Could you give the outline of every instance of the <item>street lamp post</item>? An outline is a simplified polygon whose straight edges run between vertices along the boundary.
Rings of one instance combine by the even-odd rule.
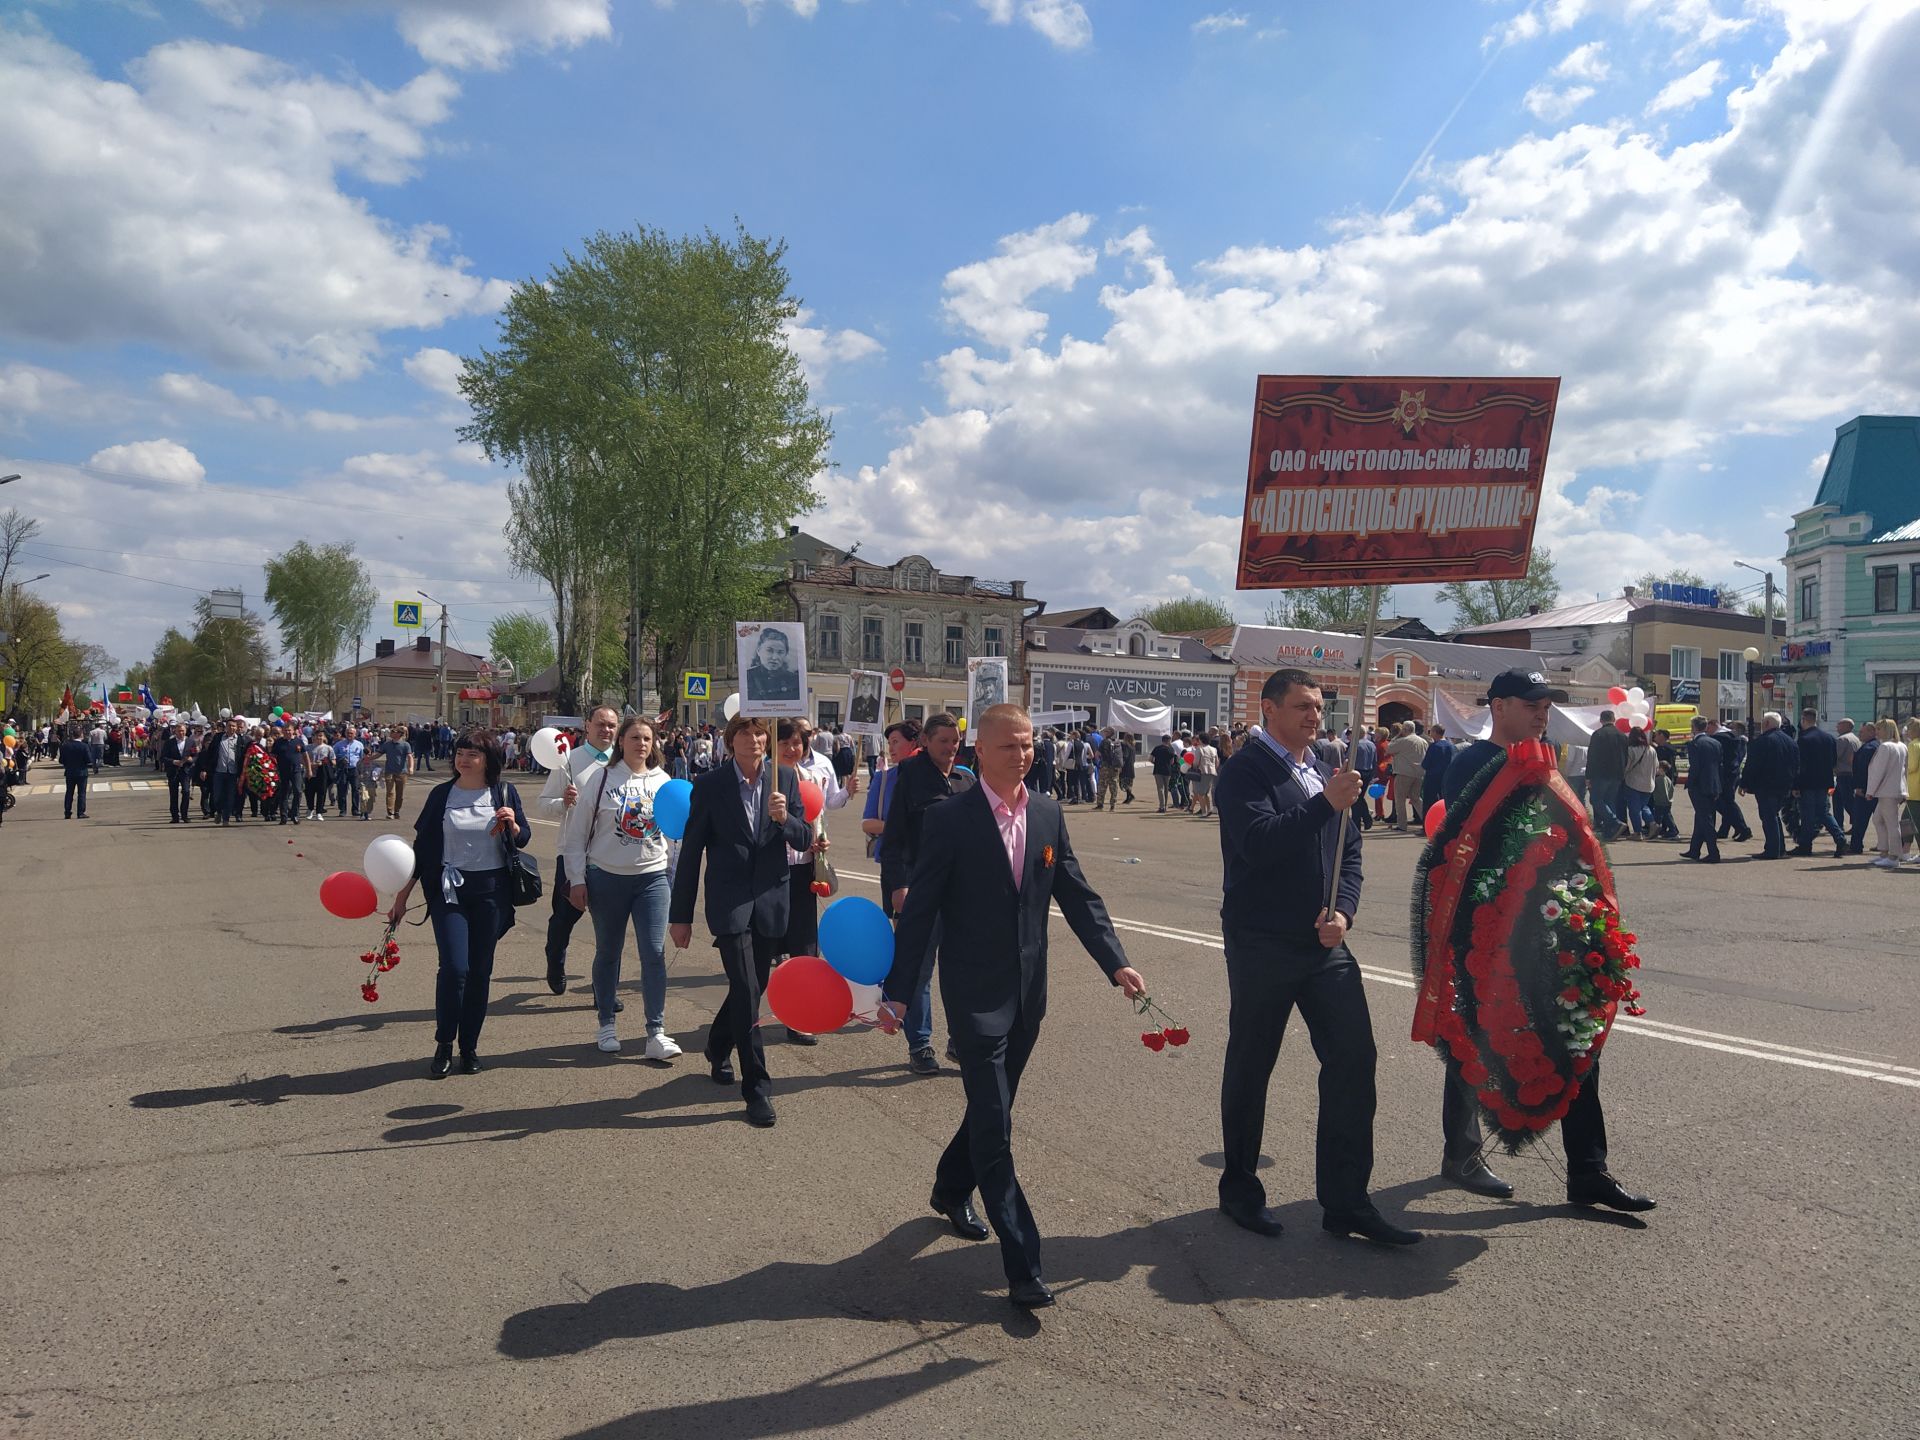
[[[1745,568],[1763,576],[1765,587],[1763,607],[1763,637],[1769,642],[1766,648],[1770,649],[1773,635],[1773,609],[1775,594],[1774,578],[1771,571],[1747,562],[1735,560],[1734,565],[1739,568]],[[1760,650],[1751,646],[1744,652],[1748,663],[1748,676],[1749,702],[1747,720],[1750,731],[1754,721],[1754,686],[1751,666],[1760,656]]]

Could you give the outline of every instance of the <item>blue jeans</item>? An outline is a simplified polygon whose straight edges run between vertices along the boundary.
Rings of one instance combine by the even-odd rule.
[[[635,875],[620,875],[587,866],[588,909],[594,925],[596,944],[591,977],[600,1023],[612,1024],[627,928],[631,924],[638,943],[647,1035],[663,1032],[667,981],[665,942],[669,896],[668,873],[664,870]]]
[[[1844,848],[1847,842],[1845,831],[1834,816],[1826,789],[1822,787],[1817,790],[1803,789],[1800,793],[1800,826],[1798,842],[1801,847],[1810,848],[1823,830],[1831,836],[1838,847]]]
[[[1620,796],[1623,785],[1621,781],[1596,779],[1588,776],[1588,807],[1596,832],[1603,838],[1611,838],[1621,828],[1622,822],[1619,810]]]
[[[1622,795],[1626,820],[1635,835],[1646,835],[1651,827],[1651,792],[1641,792],[1623,786]]]
[[[462,1053],[474,1053],[485,1017],[496,947],[512,916],[505,868],[465,872],[457,906],[438,908],[431,921],[440,959],[436,982],[436,1044],[457,1042]],[[423,884],[439,885],[439,876],[423,877]]]

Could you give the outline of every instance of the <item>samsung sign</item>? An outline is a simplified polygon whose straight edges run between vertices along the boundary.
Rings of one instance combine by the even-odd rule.
[[[1652,586],[1653,600],[1709,608],[1720,608],[1720,593],[1716,588],[1682,585],[1656,581]]]

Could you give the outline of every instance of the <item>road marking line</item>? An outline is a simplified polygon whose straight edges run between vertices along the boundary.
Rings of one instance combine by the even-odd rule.
[[[1641,1020],[1615,1022],[1615,1030],[1707,1050],[1912,1088],[1920,1088],[1920,1070],[1852,1056],[1822,1052],[1676,1025],[1670,1022]],[[1111,917],[1115,928],[1224,951],[1224,941],[1217,937],[1156,924]],[[1363,965],[1358,967],[1365,978],[1407,989],[1418,989],[1417,982],[1405,974]],[[841,869],[840,877],[880,884],[878,876]]]

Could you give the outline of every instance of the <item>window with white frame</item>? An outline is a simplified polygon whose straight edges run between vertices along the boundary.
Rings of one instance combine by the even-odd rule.
[[[1717,672],[1719,680],[1744,683],[1746,679],[1746,661],[1743,651],[1733,650],[1719,650],[1718,655]]]
[[[988,656],[1003,656],[1007,653],[1005,643],[1005,632],[1001,627],[989,625],[984,628],[984,653]],[[1920,567],[1917,567],[1917,576],[1920,576]],[[1916,584],[1920,584],[1920,578],[1916,578]]]
[[[1696,647],[1682,647],[1676,646],[1670,648],[1670,677],[1675,680],[1689,680],[1698,681],[1701,677],[1701,650]]]

